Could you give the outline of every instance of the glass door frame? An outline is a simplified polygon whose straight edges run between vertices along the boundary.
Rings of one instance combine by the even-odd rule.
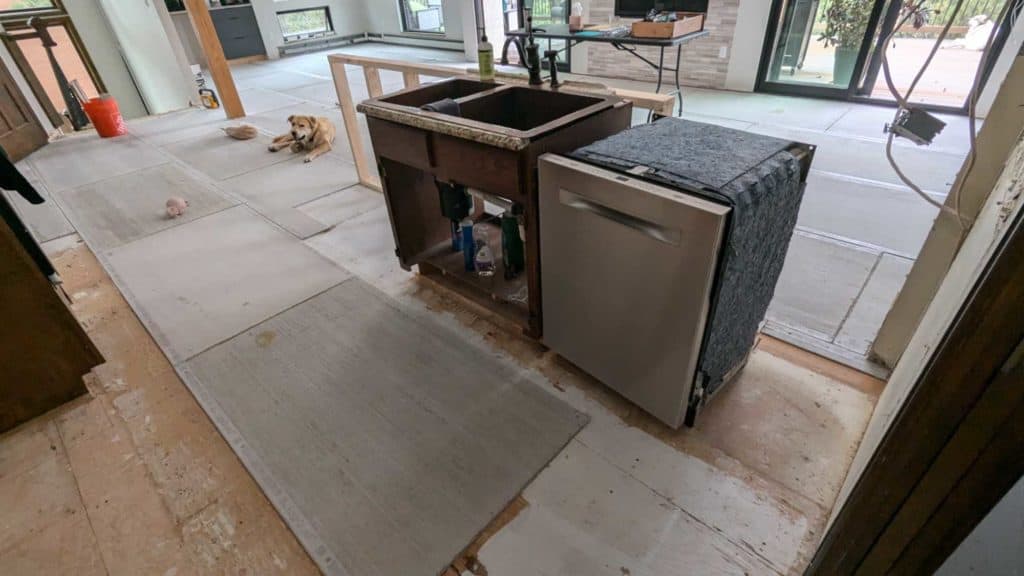
[[[896,108],[894,100],[871,97],[866,87],[865,79],[877,80],[881,64],[880,51],[885,37],[877,34],[881,27],[895,26],[903,0],[874,0],[874,4],[860,48],[849,86],[842,88],[821,85],[775,82],[767,80],[772,58],[777,46],[777,36],[783,7],[787,0],[772,0],[771,8],[755,86],[755,92],[849,101]],[[1000,54],[1010,33],[1010,22],[1015,11],[1019,11],[1024,3],[1019,0],[1006,0],[1017,5],[1007,13],[1007,18],[1002,22],[997,22],[998,29],[991,48],[991,54],[996,55]],[[920,108],[944,113],[967,114],[968,106],[966,101],[960,106],[952,106],[921,103]],[[982,81],[980,86],[985,87],[998,56],[992,56],[982,71]]]
[[[856,61],[849,85],[844,88],[822,85],[787,83],[767,80],[773,57],[781,39],[777,37],[780,30],[784,7],[788,0],[773,0],[768,21],[768,26],[762,51],[755,91],[800,96],[847,100],[855,97],[865,68],[886,0],[875,0],[858,53]]]

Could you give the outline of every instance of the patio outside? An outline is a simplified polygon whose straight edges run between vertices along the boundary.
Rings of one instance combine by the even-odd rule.
[[[982,47],[993,24],[991,20],[998,16],[1006,0],[967,0],[939,51],[916,88],[911,100],[920,103],[958,107],[963,106],[970,90],[982,55]],[[889,47],[888,56],[894,84],[904,94],[933,47],[950,11],[955,5],[955,0],[943,0],[929,3],[932,7],[925,25],[917,30],[908,24],[902,27]],[[824,0],[817,5],[809,40],[797,66],[783,65],[774,82],[845,86],[844,80],[835,81],[836,45],[824,42],[830,10],[836,0]],[[880,72],[870,92],[871,97],[884,100],[894,100]],[[864,22],[871,2],[845,2],[853,6],[852,10],[864,10]]]

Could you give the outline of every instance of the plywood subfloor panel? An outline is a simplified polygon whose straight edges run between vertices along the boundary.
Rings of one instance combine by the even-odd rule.
[[[243,456],[267,473],[260,481],[280,510],[294,507],[315,531],[318,542],[304,542],[323,566],[344,574],[437,574],[498,514],[580,429],[587,418],[530,381],[528,374],[444,325],[412,315],[359,279],[351,279],[191,359],[185,368],[199,397],[221,409],[229,428],[225,436],[244,446]]]
[[[41,243],[72,234],[74,229],[63,213],[53,200],[31,163],[27,161],[23,161],[17,164],[17,168],[27,180],[46,201],[42,204],[36,205],[29,203],[17,192],[5,190],[0,190],[0,194],[4,194],[24,223],[29,229],[36,240]]]
[[[238,206],[147,237],[107,252],[107,260],[123,289],[134,297],[133,305],[150,321],[150,329],[173,361],[181,361],[258,323],[273,315],[342,281],[350,275],[244,206]]]
[[[209,125],[208,131],[197,137],[168,145],[165,149],[185,163],[216,180],[222,180],[285,161],[289,157],[280,153],[271,153],[267,148],[271,140],[269,136],[261,135],[252,140],[240,141],[229,138],[221,129]]]
[[[93,134],[74,136],[52,143],[29,156],[29,160],[51,193],[95,182],[144,168],[167,162],[168,157],[156,148],[131,135],[103,139]]]
[[[333,226],[359,216],[374,209],[381,207],[384,201],[382,194],[359,185],[355,185],[302,205],[298,206],[299,210],[325,224]]]
[[[705,523],[655,493],[581,443],[574,441],[529,488],[523,496],[531,504],[483,547],[479,557],[490,574],[524,576],[660,576],[694,574],[709,575],[776,575],[783,574],[765,562],[749,547],[752,543],[731,541],[714,526]]]
[[[223,181],[225,188],[253,203],[273,209],[292,208],[343,189],[358,183],[358,177],[354,165],[333,154],[322,156],[309,163],[303,161],[304,154],[295,154],[286,149],[275,153],[282,157],[283,162],[249,172]],[[287,125],[281,131],[287,131]]]
[[[49,254],[62,276],[75,314],[107,360],[86,379],[91,395],[52,411],[0,437],[0,574],[9,575],[206,574],[308,576],[320,573],[206,416],[87,247],[80,243]]]
[[[61,199],[76,223],[76,228],[89,239],[91,246],[98,250],[111,249],[163,230],[209,215],[237,204],[200,179],[174,164],[164,164],[116,177],[97,183],[59,193]],[[185,215],[172,219],[166,213],[166,200],[171,197],[182,197],[190,203]]]

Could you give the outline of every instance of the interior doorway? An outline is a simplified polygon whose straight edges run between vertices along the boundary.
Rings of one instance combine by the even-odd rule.
[[[47,143],[47,134],[6,66],[0,64],[0,133],[0,147],[12,162],[18,161]]]
[[[982,74],[982,86],[990,69],[978,69],[990,34],[996,32],[990,52],[999,52],[1020,10],[1021,0],[963,0],[957,12],[958,0],[925,0],[919,17],[906,18],[905,0],[773,0],[757,87],[758,91],[817,97],[884,103],[895,102],[884,78],[882,62],[883,48],[891,37],[887,52],[893,85],[904,94],[922,67],[946,23],[953,16],[953,23],[928,69],[915,88],[911,102],[936,110],[966,112],[968,96],[978,73]],[[1011,10],[1003,10],[1012,2]]]

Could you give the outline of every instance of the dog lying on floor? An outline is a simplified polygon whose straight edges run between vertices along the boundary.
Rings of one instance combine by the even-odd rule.
[[[302,115],[294,115],[287,117],[292,129],[288,133],[275,137],[268,149],[273,153],[290,146],[292,153],[307,152],[304,161],[309,162],[331,150],[335,138],[336,128],[328,118]]]

